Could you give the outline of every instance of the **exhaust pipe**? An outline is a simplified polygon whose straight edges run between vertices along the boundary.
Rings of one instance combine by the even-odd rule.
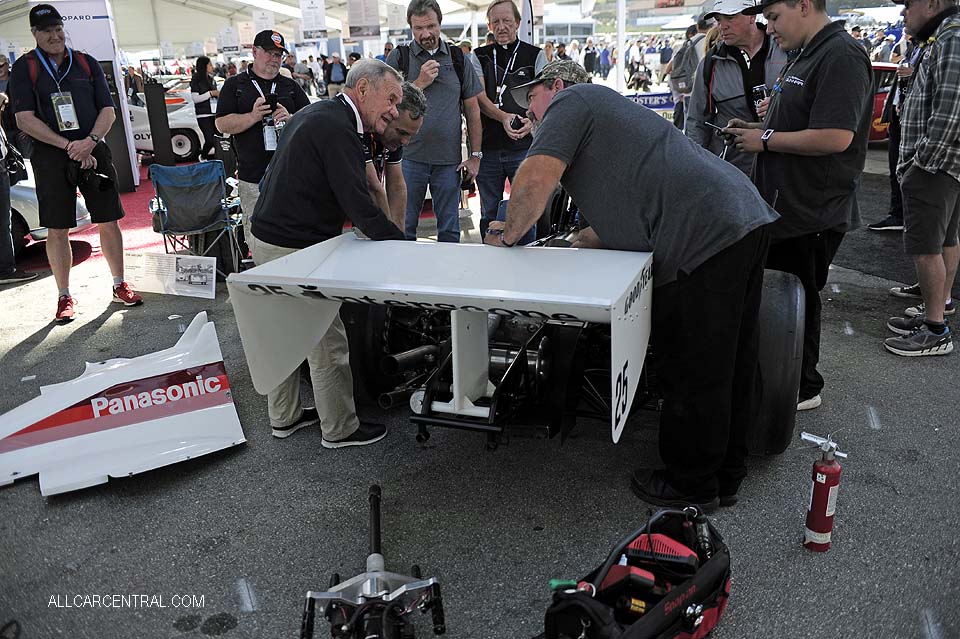
[[[405,403],[408,402],[410,397],[417,388],[409,388],[382,393],[378,398],[377,402],[380,408],[384,410],[388,410]]]
[[[384,374],[389,375],[395,375],[405,371],[412,370],[435,361],[438,351],[438,347],[433,345],[425,345],[407,351],[386,356],[381,362],[381,369]]]

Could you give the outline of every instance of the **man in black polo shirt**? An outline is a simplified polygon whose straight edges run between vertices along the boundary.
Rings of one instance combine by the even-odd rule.
[[[276,31],[263,30],[254,39],[253,62],[244,73],[229,77],[220,90],[215,123],[219,131],[233,136],[238,162],[239,192],[241,203],[243,226],[248,244],[252,248],[249,223],[259,195],[259,183],[277,146],[278,131],[275,124],[284,124],[292,114],[309,104],[309,99],[296,82],[279,74],[281,61],[286,50],[283,36]]]
[[[485,91],[478,96],[482,117],[482,140],[479,172],[476,179],[481,201],[481,234],[485,233],[489,222],[496,219],[506,180],[513,179],[531,144],[532,123],[525,117],[525,110],[517,104],[510,94],[510,89],[531,81],[547,62],[541,48],[517,39],[521,15],[512,0],[494,0],[487,9],[488,27],[496,39],[495,43],[477,48],[474,53],[482,69],[477,70]]]
[[[290,122],[262,179],[263,188],[251,221],[252,225],[254,260],[260,265],[341,234],[343,225],[347,219],[372,240],[404,239],[404,234],[371,199],[368,188],[361,136],[368,132],[382,135],[389,124],[397,118],[397,106],[402,97],[400,73],[378,60],[359,60],[348,73],[343,94],[308,106]],[[358,422],[352,393],[353,383],[349,364],[348,343],[342,322],[336,318],[318,345],[307,354],[317,409],[303,409],[299,395],[299,374],[297,370],[268,395],[268,411],[274,436],[283,438],[304,427],[321,422],[323,448],[366,445],[385,437],[385,426]]]
[[[743,13],[763,13],[767,21],[767,31],[785,51],[800,50],[784,69],[774,89],[765,119],[761,124],[732,120],[727,131],[731,141],[742,151],[758,153],[754,181],[762,195],[782,216],[771,228],[772,240],[766,267],[796,274],[804,286],[806,301],[804,348],[798,402],[798,411],[819,407],[824,380],[818,371],[821,304],[819,292],[826,283],[829,266],[846,232],[860,226],[860,216],[856,193],[865,161],[872,109],[871,64],[863,48],[844,31],[842,23],[831,22],[826,12],[825,0],[766,0]]]
[[[427,110],[427,101],[424,92],[410,82],[404,82],[402,87],[403,97],[397,108],[399,116],[387,126],[382,135],[372,132],[362,134],[361,141],[363,146],[367,180],[371,197],[381,210],[400,228],[404,227],[406,204],[406,185],[402,170],[403,148],[419,131],[423,123],[423,117]]]
[[[59,293],[55,321],[62,324],[73,320],[75,301],[69,290],[69,277],[72,264],[69,230],[76,226],[76,193],[78,188],[84,196],[92,221],[99,224],[101,249],[113,277],[113,301],[129,306],[142,305],[142,299],[123,281],[123,241],[118,222],[124,215],[116,185],[117,178],[109,148],[102,142],[116,118],[113,104],[102,69],[94,58],[66,47],[62,17],[52,5],[40,4],[30,10],[30,26],[38,47],[14,63],[11,81],[15,115],[19,129],[34,140],[32,159],[41,224],[48,228],[46,251]]]

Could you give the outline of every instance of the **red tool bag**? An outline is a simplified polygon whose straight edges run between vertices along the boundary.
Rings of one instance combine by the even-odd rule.
[[[571,582],[551,583],[555,590],[554,599],[545,616],[545,632],[539,639],[700,639],[707,636],[720,620],[727,606],[730,588],[730,558],[721,536],[705,516],[694,508],[682,510],[663,510],[656,513],[647,524],[621,541],[611,552],[604,563],[575,584]]]

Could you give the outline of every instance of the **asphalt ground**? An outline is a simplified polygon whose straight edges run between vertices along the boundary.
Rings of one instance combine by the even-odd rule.
[[[50,324],[55,294],[50,276],[0,292],[0,414],[38,395],[38,386],[79,376],[86,360],[138,356],[173,345],[183,324],[203,309],[215,324],[247,443],[233,449],[65,495],[43,498],[33,477],[0,489],[0,625],[16,619],[22,639],[65,637],[105,639],[223,637],[275,638],[296,636],[305,591],[325,589],[332,571],[347,577],[362,571],[367,549],[367,488],[375,482],[383,487],[383,538],[387,566],[402,572],[415,563],[442,582],[450,637],[516,639],[538,634],[549,599],[548,579],[580,577],[601,562],[616,540],[645,521],[649,510],[628,491],[629,472],[636,466],[657,463],[655,414],[637,413],[619,444],[611,444],[608,423],[581,421],[568,441],[516,439],[488,453],[480,435],[436,429],[426,445],[418,444],[402,410],[374,416],[388,423],[391,433],[382,445],[334,451],[321,449],[319,429],[307,429],[284,441],[271,438],[264,400],[253,391],[225,288],[219,284],[216,301],[146,294],[146,305],[128,310],[109,305],[109,277],[103,262],[77,265],[72,281],[83,312],[70,326]],[[797,444],[780,456],[754,459],[736,507],[720,510],[713,519],[729,546],[734,567],[730,606],[713,636],[722,639],[753,637],[960,638],[960,540],[957,390],[960,356],[903,360],[881,350],[885,319],[905,306],[886,292],[893,283],[914,281],[898,252],[896,235],[859,230],[847,236],[824,294],[822,370],[827,380],[822,408],[797,415],[797,432],[833,433],[850,457],[845,463],[832,549],[819,555],[800,545],[815,451]],[[64,601],[91,594],[143,594],[161,598],[165,608],[65,608]],[[864,219],[879,220],[886,212],[885,180],[864,176]],[[173,608],[173,595],[203,596],[202,607]]]

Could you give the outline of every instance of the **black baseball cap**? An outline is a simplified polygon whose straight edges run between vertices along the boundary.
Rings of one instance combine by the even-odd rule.
[[[279,32],[271,30],[265,30],[258,33],[254,40],[254,45],[265,50],[278,50],[287,51],[283,36]]]
[[[49,4],[40,4],[33,7],[29,13],[30,28],[44,29],[50,26],[57,25],[63,25],[63,20],[61,15],[56,8]]]
[[[752,7],[744,9],[741,13],[745,15],[756,15],[760,14],[768,7],[783,1],[785,0],[757,0],[756,4]]]

